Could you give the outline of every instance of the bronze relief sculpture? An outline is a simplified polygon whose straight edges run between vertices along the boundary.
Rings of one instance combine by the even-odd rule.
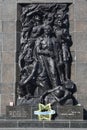
[[[25,5],[22,7],[21,20],[21,31],[20,48],[19,61],[20,79],[17,93],[18,97],[18,104],[26,104],[35,105],[40,102],[44,104],[51,103],[51,105],[57,104],[60,105],[76,105],[76,102],[74,97],[73,94],[76,90],[76,86],[70,78],[70,72],[71,64],[72,60],[70,51],[70,47],[72,43],[71,37],[69,33],[69,4],[62,4],[52,3],[50,4],[29,4]]]

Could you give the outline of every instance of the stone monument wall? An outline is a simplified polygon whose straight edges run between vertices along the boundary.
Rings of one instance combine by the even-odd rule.
[[[43,0],[0,0],[0,115],[4,115],[6,110],[6,106],[9,105],[10,102],[14,102],[15,105],[16,97],[16,91],[18,76],[18,61],[17,56],[19,52],[19,43],[18,45],[20,38],[20,20],[21,3],[31,3],[35,2],[36,3],[38,2],[43,3]],[[71,48],[71,52],[72,54],[73,60],[71,68],[71,76],[72,82],[73,80],[77,87],[77,93],[76,91],[75,96],[80,104],[84,106],[85,109],[87,109],[87,63],[87,0],[44,0],[44,4],[46,2],[50,3],[54,2],[59,3],[72,3],[69,8],[70,32],[72,39],[73,44]]]

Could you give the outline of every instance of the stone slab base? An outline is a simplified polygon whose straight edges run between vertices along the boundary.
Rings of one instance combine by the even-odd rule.
[[[57,118],[58,119],[69,119],[73,120],[74,119],[79,119],[77,120],[82,119],[84,118],[83,115],[83,106],[64,106],[66,107],[62,106],[64,107],[60,106],[60,108],[59,106],[57,110],[59,114]]]
[[[38,120],[38,115],[36,115],[35,116],[34,111],[36,111],[38,110],[38,106],[34,106],[24,105],[24,106],[22,105],[20,106],[7,106],[6,111],[6,118],[15,119],[25,119]],[[79,120],[83,120],[83,106],[55,106],[51,109],[54,110],[55,110],[56,114],[52,116],[52,119],[58,120],[59,119],[68,119],[75,120],[73,119]]]

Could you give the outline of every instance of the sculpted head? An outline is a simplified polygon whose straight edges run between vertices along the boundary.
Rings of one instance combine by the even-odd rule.
[[[48,35],[52,33],[52,29],[50,25],[46,25],[44,28],[44,32],[47,36]]]

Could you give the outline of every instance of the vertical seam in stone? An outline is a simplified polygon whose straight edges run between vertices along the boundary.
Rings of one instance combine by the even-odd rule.
[[[18,126],[19,122],[18,120],[17,123],[17,129],[19,126],[19,124]]]
[[[69,128],[71,128],[71,121],[69,119]]]

